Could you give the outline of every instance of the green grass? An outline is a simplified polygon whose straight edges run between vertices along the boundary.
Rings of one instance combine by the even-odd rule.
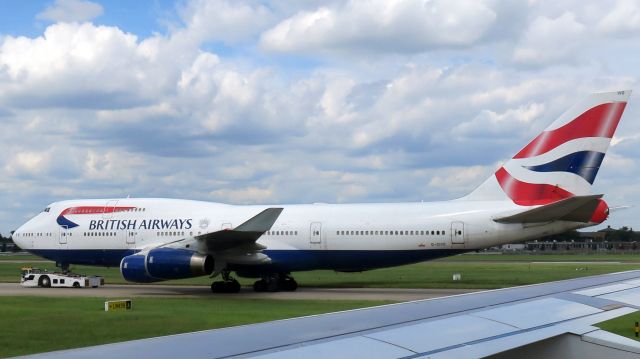
[[[501,262],[506,261],[529,262],[549,261],[560,262],[623,262],[640,263],[640,254],[605,254],[601,253],[583,254],[540,254],[540,252],[534,254],[484,253],[471,253],[438,259],[437,262],[446,262],[495,261]]]
[[[341,273],[325,270],[293,273],[300,286],[309,287],[332,287],[426,288],[459,288],[490,289],[538,283],[636,269],[640,268],[640,264],[622,263],[542,263],[490,261],[486,262],[431,261],[423,263],[392,268],[353,273]],[[110,268],[75,266],[71,269],[77,273],[103,276],[107,284],[130,284],[121,277],[118,268]],[[19,280],[20,267],[29,265],[29,263],[4,263],[0,262],[0,282],[15,282]],[[159,284],[196,285],[210,285],[211,280],[207,276],[187,279],[162,282]],[[30,263],[35,267],[53,270],[55,266],[44,263]],[[462,274],[462,281],[452,281],[452,276],[455,272]],[[255,279],[241,279],[242,285],[251,285]]]
[[[1,261],[12,260],[17,260],[21,261],[26,260],[43,260],[43,258],[34,255],[28,254],[9,254],[5,255],[0,255],[0,263]]]
[[[630,314],[597,324],[596,326],[604,330],[609,331],[622,336],[637,340],[640,340],[639,338],[635,337],[635,323],[640,321],[640,312],[635,312]]]
[[[4,357],[72,348],[209,329],[309,315],[391,303],[380,301],[335,301],[275,300],[262,299],[258,300],[218,299],[159,299],[141,298],[133,300],[133,309],[129,311],[104,312],[104,299],[98,298],[0,297],[0,323],[4,330],[0,338],[0,356]]]

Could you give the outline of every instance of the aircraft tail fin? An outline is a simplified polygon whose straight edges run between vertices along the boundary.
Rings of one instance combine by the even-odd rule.
[[[500,168],[488,179],[463,200],[510,200],[522,206],[544,205],[575,196],[584,196],[591,193],[591,188],[629,98],[631,90],[592,94],[569,109]]]

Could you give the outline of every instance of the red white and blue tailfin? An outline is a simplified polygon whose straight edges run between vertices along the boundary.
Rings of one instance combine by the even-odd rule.
[[[572,107],[508,161],[481,185],[463,200],[510,200],[519,205],[524,206],[546,205],[569,197],[589,195],[594,181],[625,107],[631,90],[593,94]]]

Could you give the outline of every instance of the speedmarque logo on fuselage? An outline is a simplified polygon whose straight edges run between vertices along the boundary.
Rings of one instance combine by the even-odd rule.
[[[192,218],[178,218],[174,219],[145,219],[141,220],[133,219],[94,219],[89,222],[89,230],[134,230],[138,229],[159,230],[167,230],[171,229],[182,230],[187,230],[192,228]],[[106,214],[129,211],[137,208],[129,206],[127,207],[122,206],[118,207],[92,206],[81,206],[77,207],[71,207],[62,211],[57,218],[56,222],[62,227],[68,229],[78,227],[79,225],[65,217],[72,215],[85,215]]]

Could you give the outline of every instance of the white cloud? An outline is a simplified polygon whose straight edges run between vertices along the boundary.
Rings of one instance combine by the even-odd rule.
[[[514,109],[507,109],[504,113],[500,113],[490,110],[483,110],[475,117],[470,121],[461,123],[453,128],[452,133],[457,136],[467,137],[480,136],[487,138],[491,135],[503,135],[508,133],[519,132],[530,127],[533,121],[539,120],[545,109],[544,104],[530,103]]]
[[[517,63],[528,65],[544,65],[561,61],[574,61],[580,57],[580,50],[587,39],[586,27],[577,20],[574,13],[568,11],[556,18],[550,18],[546,16],[540,16],[534,19],[529,25],[520,44],[516,48],[513,55],[513,60]]]
[[[41,37],[33,38],[7,36],[0,45],[0,77],[4,76],[6,81],[0,87],[0,103],[29,107],[50,106],[57,106],[87,108],[114,107],[127,107],[149,100],[165,85],[166,73],[162,76],[157,76],[153,71],[156,66],[156,59],[149,57],[144,43],[139,44],[135,35],[125,33],[115,27],[95,26],[89,23],[79,24],[60,23],[49,26]]]
[[[236,203],[389,202],[450,199],[464,195],[496,170],[495,163],[511,156],[569,106],[591,91],[638,87],[638,66],[620,67],[619,59],[634,58],[633,33],[596,27],[600,21],[618,10],[590,5],[583,7],[544,2],[510,7],[495,0],[465,3],[436,1],[418,2],[319,3],[192,1],[178,7],[181,24],[163,34],[137,35],[109,25],[59,23],[48,26],[39,37],[0,35],[0,139],[7,149],[0,157],[0,199],[17,217],[0,217],[0,231],[16,227],[22,218],[51,201],[76,197],[142,196],[186,198]],[[633,97],[619,131],[613,158],[600,170],[597,192],[621,199],[635,179],[632,173],[640,154],[634,134],[640,133],[640,123],[629,120],[640,116]],[[580,48],[566,50],[565,38],[574,39]]]
[[[180,15],[186,26],[185,30],[189,36],[199,41],[222,41],[228,43],[234,43],[248,40],[272,23],[274,16],[269,8],[261,4],[244,1],[214,0],[195,0],[187,3],[184,7],[180,8]]]
[[[54,22],[79,22],[88,21],[100,16],[103,14],[103,9],[101,5],[90,1],[80,0],[55,0],[54,4],[49,6],[43,11],[35,16],[37,19],[53,21]]]
[[[597,24],[597,29],[607,34],[622,35],[633,35],[637,36],[640,29],[640,4],[634,0],[621,0],[616,2],[611,11],[604,16]]]
[[[13,154],[11,159],[5,167],[8,174],[17,175],[37,175],[45,172],[49,164],[50,158],[47,153],[41,152],[19,152]]]
[[[257,202],[259,203],[263,203],[274,200],[274,193],[272,189],[259,188],[251,186],[247,188],[233,189],[221,189],[213,191],[210,194],[215,197],[227,202],[238,203],[245,203],[252,204]]]
[[[267,50],[285,52],[317,52],[338,50],[344,52],[363,51],[412,53],[424,51],[431,48],[465,46],[471,45],[480,39],[496,20],[496,14],[484,1],[415,1],[411,0],[395,1],[372,0],[367,2],[355,1],[321,7],[313,11],[304,11],[282,21],[262,35],[261,46]]]

